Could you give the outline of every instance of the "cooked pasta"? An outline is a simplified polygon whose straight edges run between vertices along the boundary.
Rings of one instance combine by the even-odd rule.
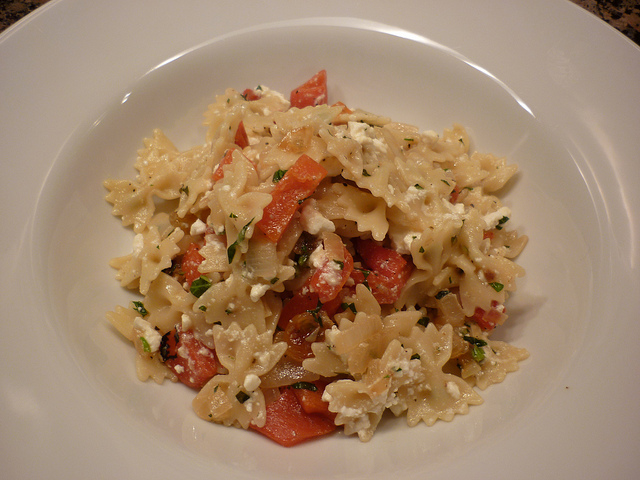
[[[180,381],[197,390],[192,407],[204,420],[258,431],[286,447],[331,432],[338,426],[365,441],[370,440],[385,412],[406,416],[408,425],[449,421],[483,401],[478,391],[502,381],[529,353],[489,336],[508,319],[504,304],[525,270],[514,262],[528,240],[509,227],[511,212],[495,194],[515,175],[517,167],[491,154],[472,152],[466,130],[457,124],[440,135],[344,105],[326,103],[326,73],[322,71],[291,93],[291,100],[263,86],[241,92],[228,88],[205,112],[205,143],[180,152],[162,132],[156,129],[138,153],[136,179],[104,181],[113,211],[134,233],[132,252],[111,261],[120,284],[141,294],[139,299],[106,314],[109,321],[136,348],[139,379]]]

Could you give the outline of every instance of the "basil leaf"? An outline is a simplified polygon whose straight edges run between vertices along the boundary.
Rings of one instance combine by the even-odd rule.
[[[496,292],[500,292],[504,287],[505,286],[501,283],[497,282],[492,282],[489,284]]]
[[[200,276],[199,278],[193,281],[190,288],[190,292],[195,296],[199,298],[201,296],[210,288],[212,284],[210,280],[205,276]]]

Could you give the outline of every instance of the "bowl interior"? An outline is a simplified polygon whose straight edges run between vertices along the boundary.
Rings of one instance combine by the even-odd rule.
[[[603,239],[597,213],[598,198],[583,179],[581,159],[572,157],[550,130],[541,125],[526,104],[497,79],[450,50],[424,39],[380,26],[310,21],[305,24],[271,25],[212,40],[158,66],[110,100],[110,107],[87,118],[57,157],[39,200],[31,250],[45,272],[37,277],[45,294],[46,321],[85,375],[87,388],[106,398],[113,414],[130,419],[131,434],[186,452],[191,461],[205,465],[222,463],[245,472],[260,472],[264,478],[303,471],[307,478],[324,478],[338,473],[345,479],[425,466],[435,469],[477,445],[478,439],[487,443],[535,417],[572,362],[597,311],[592,300],[594,277],[607,275],[602,266]],[[481,393],[486,402],[450,423],[407,428],[403,419],[385,418],[370,444],[338,435],[287,451],[256,435],[203,422],[190,411],[194,393],[181,385],[140,384],[134,376],[133,350],[104,319],[104,312],[133,298],[115,280],[108,259],[130,253],[132,236],[110,212],[101,182],[109,177],[133,178],[136,151],[154,128],[162,128],[180,149],[203,142],[202,112],[227,86],[239,89],[263,84],[286,94],[321,68],[328,70],[329,99],[440,132],[457,121],[469,129],[475,150],[496,153],[519,165],[520,173],[505,192],[504,201],[513,211],[511,222],[531,239],[518,261],[528,272],[507,304],[511,320],[497,335],[530,351],[531,357],[503,382]],[[270,461],[274,453],[283,461]]]

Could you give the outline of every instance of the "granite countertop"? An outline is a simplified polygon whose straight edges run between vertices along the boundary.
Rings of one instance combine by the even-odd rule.
[[[628,37],[637,44],[640,45],[640,3],[636,0],[570,0],[574,3],[581,6],[587,10],[608,23]],[[23,17],[47,2],[49,0],[34,0],[30,1],[14,0],[0,0],[0,32]]]

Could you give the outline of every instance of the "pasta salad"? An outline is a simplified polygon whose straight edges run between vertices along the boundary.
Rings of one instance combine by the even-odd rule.
[[[503,380],[529,352],[489,337],[507,318],[505,302],[525,270],[514,262],[528,239],[509,228],[511,212],[496,195],[518,168],[493,154],[470,152],[467,132],[459,124],[438,134],[328,100],[324,69],[292,92],[288,98],[264,86],[220,94],[205,112],[205,142],[185,151],[178,150],[162,131],[156,129],[137,154],[135,179],[104,181],[113,213],[135,233],[131,253],[111,260],[119,284],[140,294],[139,299],[107,313],[107,320],[135,346],[138,379],[181,382],[195,390],[193,409],[199,417],[212,422],[256,431],[286,447],[341,429],[369,442],[385,411],[404,417],[410,426],[451,419],[483,401],[478,391]]]

